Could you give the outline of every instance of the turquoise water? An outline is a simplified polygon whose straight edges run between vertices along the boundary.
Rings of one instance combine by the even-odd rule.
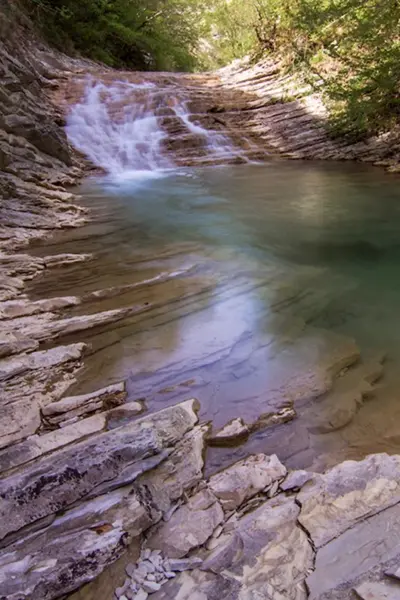
[[[151,280],[150,284],[80,308],[80,313],[144,304],[147,311],[88,336],[94,350],[76,389],[82,392],[127,378],[130,399],[144,398],[151,411],[195,395],[202,404],[201,416],[219,426],[237,415],[250,422],[292,400],[298,408],[297,421],[254,435],[244,450],[276,451],[297,466],[316,466],[316,457],[327,456],[317,467],[348,457],[357,457],[376,450],[399,451],[400,435],[391,429],[398,416],[397,396],[400,370],[400,179],[374,168],[357,165],[276,161],[263,165],[249,165],[179,171],[151,179],[115,182],[105,179],[87,181],[81,190],[85,203],[93,209],[96,222],[80,230],[61,235],[53,242],[59,252],[94,252],[95,259],[86,267],[72,267],[56,277],[48,273],[35,287],[35,293],[76,294]],[[383,351],[387,356],[384,376],[373,399],[364,404],[346,428],[324,436],[313,435],[300,408],[314,402],[320,385],[317,375],[335,347],[345,347],[349,338],[354,339],[364,359]],[[208,458],[213,465],[224,459],[225,450],[212,450]],[[305,375],[313,382],[304,384]]]

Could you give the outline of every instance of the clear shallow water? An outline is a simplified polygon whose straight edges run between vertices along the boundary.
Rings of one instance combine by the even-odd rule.
[[[249,450],[275,452],[294,466],[322,467],[347,457],[358,458],[369,452],[400,450],[400,406],[396,400],[400,371],[400,179],[364,166],[276,161],[265,165],[185,170],[149,180],[89,180],[82,188],[84,203],[93,208],[96,222],[80,230],[61,234],[53,241],[53,252],[94,252],[93,262],[46,274],[33,288],[35,295],[82,295],[90,291],[148,281],[110,299],[89,303],[79,308],[79,314],[147,303],[147,311],[81,337],[94,347],[75,392],[83,392],[126,378],[131,399],[144,398],[152,411],[195,395],[201,402],[202,416],[220,426],[237,415],[252,423],[261,414],[278,409],[293,400],[299,416],[294,422],[254,434],[245,448],[209,451],[209,465],[220,464],[228,453],[239,456]],[[325,388],[326,372],[334,357],[348,352],[349,338],[354,338],[364,359],[383,351],[387,354],[384,377],[373,399],[364,404],[346,428],[324,435],[316,435],[309,423],[309,406],[318,411],[314,397]]]

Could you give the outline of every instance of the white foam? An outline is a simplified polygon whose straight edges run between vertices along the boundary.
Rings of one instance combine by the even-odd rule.
[[[117,81],[107,85],[103,82],[88,80],[83,99],[71,109],[67,121],[66,132],[71,143],[96,165],[102,168],[116,180],[144,181],[170,173],[175,166],[174,161],[163,152],[163,141],[169,136],[164,130],[156,113],[158,108],[172,110],[191,134],[204,137],[207,150],[211,157],[228,159],[242,154],[227,137],[215,131],[211,131],[192,121],[185,101],[176,96],[171,103],[169,94],[149,82],[138,84],[122,81]]]

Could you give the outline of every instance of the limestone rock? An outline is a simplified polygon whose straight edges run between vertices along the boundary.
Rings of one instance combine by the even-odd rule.
[[[293,498],[278,497],[265,503],[255,511],[239,519],[235,534],[240,541],[231,552],[232,541],[221,540],[221,546],[207,555],[202,565],[203,575],[197,570],[182,574],[163,587],[162,594],[155,598],[180,598],[190,600],[205,598],[213,599],[224,598],[231,600],[254,600],[258,598],[270,598],[274,600],[305,600],[307,596],[304,581],[308,571],[313,566],[313,551],[305,533],[297,524],[299,509]]]
[[[400,580],[400,568],[396,566],[394,569],[390,569],[386,571],[385,570],[385,575],[386,575],[395,579]]]
[[[388,582],[366,582],[355,588],[357,595],[363,600],[400,600],[400,587]]]
[[[155,600],[194,600],[219,600],[224,599],[235,600],[239,600],[239,584],[233,579],[218,574],[196,570],[186,571],[174,579],[169,581],[162,587],[160,591],[151,596]]]
[[[400,456],[389,456],[385,454],[370,455],[361,462],[347,461],[338,465],[323,475],[314,475],[313,479],[304,486],[297,497],[302,508],[299,520],[310,534],[316,547],[320,547],[336,537],[350,527],[354,526],[359,520],[374,514],[400,501]]]
[[[224,509],[228,511],[235,509],[243,503],[246,499],[250,498],[268,486],[286,475],[286,469],[280,462],[276,455],[268,456],[261,454],[257,454],[249,457],[236,463],[227,469],[214,475],[210,478],[209,485],[210,489],[220,501]]]
[[[354,596],[353,589],[360,590],[362,598],[367,597],[367,590],[374,594],[370,598],[386,598],[383,592],[383,586],[372,585],[371,581],[381,580],[385,579],[384,572],[391,570],[399,565],[400,555],[399,541],[400,529],[400,504],[396,504],[359,522],[318,550],[316,557],[315,570],[307,579],[307,583],[310,593],[309,600],[352,600]],[[385,584],[386,589],[396,590],[396,598],[400,598],[400,584],[386,579]]]
[[[193,556],[188,558],[182,559],[168,559],[169,568],[174,572],[181,572],[194,569],[201,566],[203,562],[202,559]]]
[[[125,382],[114,384],[87,394],[64,398],[56,402],[48,404],[42,409],[42,413],[50,424],[57,424],[70,419],[76,416],[81,416],[92,413],[98,410],[105,410],[119,405],[123,403],[127,396],[125,389]]]
[[[289,473],[284,481],[280,484],[280,488],[284,491],[296,490],[302,488],[305,483],[313,478],[314,474],[310,472],[303,470],[299,470],[297,471],[293,471]]]
[[[153,470],[145,473],[136,480],[135,486],[139,493],[151,501],[154,508],[164,514],[170,511],[172,504],[181,497],[184,491],[191,488],[203,478],[205,437],[209,429],[208,425],[201,425],[188,432],[175,446],[173,450],[165,461]]]
[[[43,523],[35,534],[12,541],[2,553],[0,560],[0,595],[11,600],[38,600],[57,598],[76,589],[101,573],[106,566],[115,560],[124,552],[131,537],[136,537],[152,523],[145,508],[128,487],[83,503],[60,516],[51,520],[49,524]]]
[[[111,429],[118,426],[122,424],[128,420],[144,412],[146,408],[144,401],[136,401],[132,402],[129,402],[120,406],[111,409],[106,413],[107,423],[107,428]]]
[[[239,417],[232,420],[223,427],[208,438],[208,443],[215,446],[222,445],[235,445],[244,441],[249,435],[249,427],[244,423],[243,419]]]
[[[34,521],[47,516],[82,498],[88,494],[104,493],[124,484],[132,482],[143,472],[153,467],[166,456],[162,452],[164,447],[178,441],[196,422],[195,401],[188,401],[181,404],[98,436],[61,451],[25,469],[22,474],[11,475],[0,482],[0,539]]]
[[[296,412],[293,407],[289,406],[281,409],[279,411],[271,413],[267,413],[260,415],[252,426],[252,430],[261,430],[273,426],[288,422],[292,420],[296,417]]]
[[[106,416],[98,414],[68,426],[40,435],[32,435],[18,444],[14,444],[0,451],[0,473],[15,468],[47,453],[54,451],[81,439],[102,431],[106,425]]]
[[[162,522],[148,540],[148,544],[150,548],[159,548],[166,556],[174,558],[180,558],[184,556],[192,549],[205,543],[212,534],[215,529],[224,519],[224,513],[219,503],[214,496],[208,489],[204,489],[193,496],[188,503],[184,505],[176,511],[168,522]]]
[[[58,399],[74,381],[74,374],[81,365],[81,358],[86,348],[85,344],[80,343],[52,348],[45,351],[39,351],[8,358],[0,361],[0,448],[5,447],[35,433],[40,428],[41,422],[40,410],[46,402]]]

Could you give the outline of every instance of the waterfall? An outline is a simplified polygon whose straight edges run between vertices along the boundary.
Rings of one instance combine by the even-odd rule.
[[[89,80],[86,85],[82,99],[72,107],[67,119],[66,132],[71,143],[97,166],[116,178],[157,176],[176,167],[176,162],[172,152],[168,150],[169,140],[175,140],[175,147],[180,148],[180,139],[190,138],[186,145],[191,151],[191,138],[196,139],[196,143],[209,158],[229,160],[242,154],[241,150],[235,148],[229,138],[216,131],[207,129],[191,120],[186,99],[180,98],[176,88],[161,88],[152,82],[136,83],[125,81],[115,81],[111,83]]]

